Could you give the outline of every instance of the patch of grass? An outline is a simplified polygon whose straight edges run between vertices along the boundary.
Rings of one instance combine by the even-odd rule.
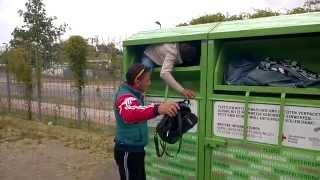
[[[69,118],[65,118],[58,116],[43,114],[42,117],[42,123],[61,126],[69,128],[81,129],[96,132],[113,134],[114,132],[114,127],[111,125],[107,125],[99,123],[94,122],[90,120],[82,120],[79,125],[78,123],[77,125],[77,120]],[[23,110],[14,109],[11,113],[6,110],[6,112],[2,117],[6,116],[7,115],[11,117],[25,119],[27,116],[27,112]],[[36,113],[32,113],[32,121],[37,121],[38,123],[38,120],[36,120],[37,115]]]
[[[9,116],[5,116],[0,122],[0,143],[16,141],[24,139],[31,139],[36,140],[40,144],[44,141],[51,139],[57,140],[61,142],[66,146],[78,149],[87,150],[91,153],[94,153],[103,158],[108,158],[112,157],[113,147],[113,141],[114,127],[110,126],[105,128],[105,131],[90,131],[87,129],[80,129],[70,128],[59,125],[47,125],[46,123],[34,121],[30,121],[15,117]]]
[[[98,99],[91,100],[93,99],[87,101],[83,101],[82,104],[82,108],[93,108],[99,110],[112,110],[113,108],[111,99],[103,100],[100,104]],[[56,97],[50,96],[52,97],[47,97],[43,98],[42,102],[45,103],[51,103],[55,104],[64,105],[75,106],[76,102],[75,97],[74,100],[72,98],[68,97],[62,98],[64,97]]]

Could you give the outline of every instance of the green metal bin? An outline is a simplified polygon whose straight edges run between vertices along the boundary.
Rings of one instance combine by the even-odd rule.
[[[320,179],[320,133],[314,130],[320,125],[320,88],[300,88],[256,86],[226,85],[223,77],[226,72],[226,68],[232,57],[249,54],[255,57],[263,57],[267,56],[288,58],[297,61],[312,71],[320,73],[320,13],[311,13],[307,14],[291,15],[225,22],[220,24],[208,34],[208,67],[206,116],[205,151],[205,159],[211,159],[205,162],[205,179]]]
[[[153,142],[154,127],[160,118],[149,122],[150,136],[149,144],[146,148],[146,165],[147,179],[196,179],[200,180],[221,179],[320,179],[320,88],[299,88],[259,86],[241,86],[225,84],[223,78],[231,56],[245,54],[251,54],[255,56],[269,56],[286,57],[297,61],[312,71],[320,73],[320,12],[302,14],[271,17],[188,26],[142,32],[134,35],[124,42],[124,73],[130,64],[140,61],[144,48],[151,44],[171,42],[194,41],[200,42],[201,57],[199,66],[175,68],[173,74],[181,84],[196,91],[196,97],[192,102],[192,109],[199,117],[199,125],[183,137],[182,152],[174,158],[164,157],[159,159],[156,155]],[[152,75],[152,85],[147,94],[146,102],[157,102],[169,100],[177,101],[184,99],[165,85],[159,75],[160,69],[156,68]],[[168,151],[174,154],[178,146],[170,145]]]
[[[203,153],[199,153],[200,151],[204,151],[203,141],[198,136],[204,136],[204,128],[205,120],[206,86],[207,68],[207,40],[208,32],[214,28],[218,23],[213,23],[211,24],[199,25],[156,30],[157,31],[142,32],[134,35],[124,42],[124,47],[125,57],[124,61],[125,69],[131,64],[135,62],[139,62],[144,49],[148,45],[158,43],[163,43],[189,41],[196,41],[200,43],[199,50],[201,53],[200,64],[196,66],[186,67],[176,67],[173,73],[174,77],[185,87],[195,90],[196,94],[196,98],[191,101],[192,109],[193,112],[199,116],[199,124],[183,137],[181,152],[173,158],[164,156],[161,158],[157,158],[153,141],[154,128],[161,117],[154,120],[149,121],[150,137],[149,145],[146,148],[146,167],[147,179],[200,179],[200,173],[203,170],[199,170],[200,163],[204,162],[204,158]],[[175,101],[180,101],[184,99],[181,96],[166,86],[166,85],[160,77],[160,68],[155,68],[155,69],[152,75],[152,84],[150,89],[147,93],[146,102],[159,102],[168,100]],[[174,155],[179,145],[169,145],[169,153]]]

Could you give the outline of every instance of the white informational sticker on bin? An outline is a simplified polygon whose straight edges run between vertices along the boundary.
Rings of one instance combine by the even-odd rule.
[[[243,103],[229,102],[215,102],[214,105],[214,118],[213,129],[214,135],[219,136],[230,138],[241,139],[243,138],[243,134],[244,114],[244,109],[245,107]]]
[[[320,150],[320,108],[288,106],[287,106],[285,108],[285,119],[283,131],[283,145],[300,148],[316,150]]]
[[[146,97],[145,100],[145,104],[156,103],[158,103],[165,102],[165,98],[157,97]],[[194,113],[199,119],[198,112],[198,104],[196,100],[190,100],[190,108],[193,114]],[[159,123],[163,116],[157,116],[156,118],[149,120],[148,121],[148,127],[156,127],[158,123]],[[173,98],[168,98],[167,101],[171,101],[175,102],[182,101],[185,99]],[[197,132],[197,123],[193,128],[188,131],[189,132]]]
[[[249,108],[248,123],[249,127],[248,134],[248,140],[253,141],[272,144],[278,144],[278,134],[280,114],[280,106],[278,105],[256,104],[249,104]]]
[[[289,106],[285,106],[283,130],[283,140],[282,144],[289,147],[294,147],[315,150],[320,150],[320,108]],[[280,105],[258,104],[249,104],[248,125],[248,131],[247,140],[252,141],[273,144],[278,144],[280,111]],[[228,138],[243,139],[244,113],[245,103],[216,101],[213,108],[213,131],[214,135]]]
[[[251,141],[273,144],[278,144],[279,114],[280,109],[278,105],[258,104],[249,104],[248,125],[248,130],[247,139]],[[244,137],[243,131],[244,123],[244,116],[245,104],[243,103],[218,101],[214,103],[213,131],[214,135],[224,137],[238,139],[243,139]]]

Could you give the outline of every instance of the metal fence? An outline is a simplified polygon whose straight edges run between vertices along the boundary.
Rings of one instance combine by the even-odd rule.
[[[32,118],[35,119],[38,117],[39,111],[38,105],[41,104],[41,119],[55,122],[60,120],[76,122],[78,110],[77,102],[78,92],[75,86],[75,81],[72,77],[72,73],[67,68],[61,69],[61,67],[55,69],[51,68],[51,73],[47,71],[43,71],[41,77],[41,91],[42,97],[40,101],[37,97],[36,77],[33,75],[33,88],[31,100],[30,102],[26,96],[26,88],[24,84],[16,80],[13,74],[6,71],[6,67],[2,66],[0,69],[0,105],[2,110],[14,115],[20,116],[24,118],[28,116],[28,102],[31,103]],[[114,79],[114,69],[113,71],[97,69],[88,69],[86,72],[86,84],[83,89],[82,93],[81,114],[81,124],[85,123],[89,125],[91,123],[99,126],[110,125],[114,124],[112,97],[120,82],[120,77]],[[120,71],[116,73],[120,74]]]

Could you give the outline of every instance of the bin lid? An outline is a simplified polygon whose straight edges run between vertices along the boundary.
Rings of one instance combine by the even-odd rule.
[[[284,15],[269,17],[260,18],[243,20],[230,21],[226,21],[219,24],[213,29],[209,33],[208,37],[211,39],[237,38],[244,37],[262,36],[271,35],[292,34],[305,33],[320,32],[320,12],[315,12],[311,13],[307,13],[291,15]]]
[[[209,23],[207,24],[203,24],[187,26],[184,26],[172,28],[147,31],[140,32],[129,37],[124,43],[125,46],[133,45],[146,44],[151,44],[158,43],[186,41],[198,40],[207,39],[208,33],[219,23]]]

